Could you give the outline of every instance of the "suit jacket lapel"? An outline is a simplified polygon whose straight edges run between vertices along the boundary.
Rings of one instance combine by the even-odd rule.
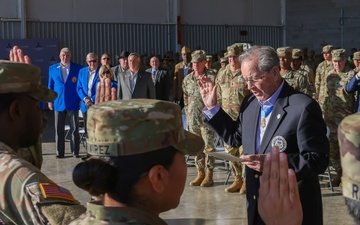
[[[123,85],[124,83],[123,88],[125,89],[124,91],[131,93],[132,93],[132,90],[130,84],[130,73],[128,69],[125,73],[120,74],[120,76],[122,79]]]
[[[244,148],[245,153],[248,154],[255,154],[256,144],[256,139],[258,124],[258,119],[260,115],[260,107],[257,100],[254,95],[253,97],[252,95],[252,103],[250,103],[246,110],[246,114],[243,115],[244,119],[242,121],[243,124],[242,127],[246,127],[246,132],[245,130],[241,131],[243,132],[243,144],[245,140],[246,141],[251,142],[246,145],[249,146],[249,150]],[[253,122],[256,121],[255,123]]]

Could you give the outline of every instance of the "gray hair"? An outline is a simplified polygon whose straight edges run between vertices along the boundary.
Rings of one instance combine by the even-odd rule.
[[[280,64],[278,56],[276,52],[272,47],[268,46],[258,46],[256,45],[247,50],[242,54],[239,57],[239,61],[243,62],[244,61],[251,61],[256,60],[258,61],[257,66],[258,70],[267,72],[271,70],[274,66],[280,68]]]
[[[97,59],[98,58],[96,53],[92,52],[91,52],[87,54],[86,59],[91,58],[89,57],[93,57]]]

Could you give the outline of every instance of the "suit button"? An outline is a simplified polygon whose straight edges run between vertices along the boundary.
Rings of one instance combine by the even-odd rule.
[[[258,179],[259,177],[258,173],[257,175],[256,173],[254,176],[255,179]]]
[[[256,200],[256,196],[254,195],[253,194],[253,199]]]

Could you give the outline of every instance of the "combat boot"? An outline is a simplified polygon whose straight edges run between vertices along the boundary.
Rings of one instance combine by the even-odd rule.
[[[342,170],[343,169],[337,169],[336,172],[337,173],[331,180],[332,186],[335,187],[339,187],[341,182]]]
[[[242,178],[238,175],[236,176],[235,177],[234,181],[229,187],[225,188],[225,192],[227,192],[231,193],[238,192],[241,188],[243,184],[243,182]]]
[[[243,179],[243,183],[241,189],[240,190],[240,194],[246,194],[246,181],[247,180]]]
[[[213,185],[213,169],[211,169],[207,168],[205,178],[202,182],[200,186],[205,187],[209,187]]]
[[[198,169],[197,167],[197,173],[198,171],[197,177],[192,181],[190,183],[191,186],[200,186],[200,185],[203,181],[205,177],[205,174],[204,167],[201,168],[200,166]]]

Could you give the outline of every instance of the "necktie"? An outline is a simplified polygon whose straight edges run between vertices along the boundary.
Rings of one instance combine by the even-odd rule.
[[[264,128],[266,127],[266,117],[272,112],[273,108],[273,106],[271,106],[265,105],[267,106],[261,105],[261,127]]]
[[[156,71],[153,71],[152,75],[152,79],[155,85],[156,75]]]

